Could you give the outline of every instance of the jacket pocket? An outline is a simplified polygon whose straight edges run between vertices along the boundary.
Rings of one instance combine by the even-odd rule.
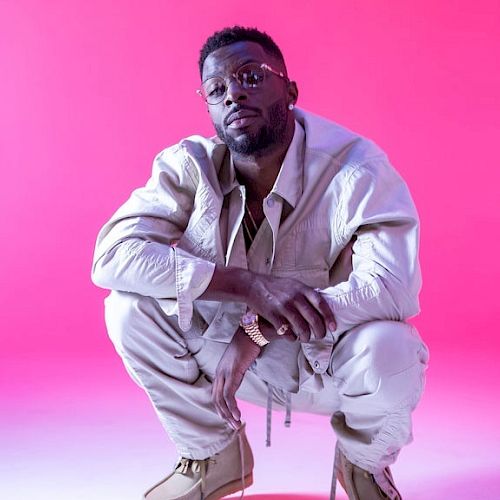
[[[329,269],[325,266],[316,266],[312,267],[308,267],[292,269],[288,269],[276,268],[272,270],[271,274],[276,277],[291,278],[295,279],[313,288],[319,288],[323,289],[329,287]]]

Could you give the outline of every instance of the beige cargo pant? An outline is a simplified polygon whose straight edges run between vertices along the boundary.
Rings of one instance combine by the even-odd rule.
[[[301,391],[291,395],[292,410],[331,416],[340,447],[349,460],[374,474],[394,462],[401,448],[411,441],[411,413],[421,396],[429,353],[414,327],[405,323],[390,321],[373,321],[354,328],[341,337],[333,351],[331,362],[331,376],[325,376],[323,391],[316,393]],[[105,299],[105,318],[109,335],[129,374],[148,395],[160,420],[181,456],[194,459],[203,459],[216,453],[225,447],[234,431],[216,412],[211,400],[211,383],[218,363],[227,346],[223,343],[207,340],[200,336],[185,335],[178,327],[177,318],[165,315],[155,299],[131,293],[114,291]],[[266,407],[269,387],[255,373],[248,371],[237,394],[238,398]],[[286,392],[273,387],[273,402],[278,409],[284,409]]]

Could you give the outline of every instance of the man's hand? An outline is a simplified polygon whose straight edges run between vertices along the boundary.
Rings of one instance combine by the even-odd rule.
[[[228,268],[216,266],[212,280],[207,289],[200,297],[205,300],[235,301],[247,303],[254,312],[267,321],[277,330],[284,324],[289,326],[291,331],[298,337],[301,342],[308,342],[313,335],[315,339],[322,339],[326,334],[326,328],[333,332],[336,328],[336,322],[333,313],[320,292],[295,279],[277,277],[270,275],[257,274],[240,268]],[[349,275],[353,269],[352,263],[353,243],[357,237],[353,237],[339,255],[331,271],[331,284],[334,285],[348,279]]]
[[[244,375],[247,370],[260,353],[261,348],[249,338],[240,326],[236,332],[219,362],[213,382],[212,387],[212,398],[218,413],[224,419],[236,430],[241,426],[241,414],[236,401],[235,396],[236,392],[240,386]]]
[[[308,342],[312,336],[316,339],[321,339],[325,337],[327,329],[334,331],[336,327],[334,315],[327,303],[319,291],[304,284],[297,279],[277,277],[270,275],[259,274],[239,268],[216,266],[211,282],[205,291],[199,298],[205,300],[245,302],[254,312],[267,321],[277,330],[283,325],[287,325],[292,332],[298,337],[301,342]]]
[[[212,398],[218,413],[223,418],[235,429],[239,428],[241,424],[240,419],[241,415],[236,402],[235,395],[247,370],[260,353],[261,349],[256,343],[251,340],[240,326],[236,332],[222,357],[219,362],[213,382],[212,387]],[[283,336],[278,336],[273,326],[264,321],[259,321],[259,327],[262,333],[267,340],[272,341],[277,338],[284,338],[293,342],[297,338],[289,332]]]
[[[320,292],[295,279],[256,274],[249,284],[246,302],[253,311],[268,321],[277,330],[284,324],[288,325],[301,342],[309,342],[311,338],[320,339],[324,338],[326,334],[326,329],[335,330],[336,324],[333,313]]]

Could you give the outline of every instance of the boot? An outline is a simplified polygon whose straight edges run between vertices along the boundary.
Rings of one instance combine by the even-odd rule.
[[[337,443],[335,461],[335,466],[336,476],[348,496],[349,500],[402,500],[402,497],[396,487],[389,467],[387,467],[377,474],[372,474],[365,470],[350,462],[342,452]]]
[[[242,426],[233,436],[229,444],[224,449],[212,456],[202,460],[195,460],[181,457],[172,472],[160,482],[155,485],[144,494],[144,499],[149,500],[216,500],[245,489],[253,483],[253,469],[254,461],[251,449]]]

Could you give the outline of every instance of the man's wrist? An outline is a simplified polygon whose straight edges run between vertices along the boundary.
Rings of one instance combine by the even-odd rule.
[[[262,347],[258,346],[245,332],[243,328],[240,326],[236,332],[234,337],[237,337],[238,341],[243,343],[246,347],[248,349],[253,351],[259,355],[262,351]]]
[[[248,298],[251,294],[254,278],[254,273],[245,269],[234,267],[227,267],[216,265],[211,281],[203,294],[199,298],[205,300],[228,301],[248,303]]]

